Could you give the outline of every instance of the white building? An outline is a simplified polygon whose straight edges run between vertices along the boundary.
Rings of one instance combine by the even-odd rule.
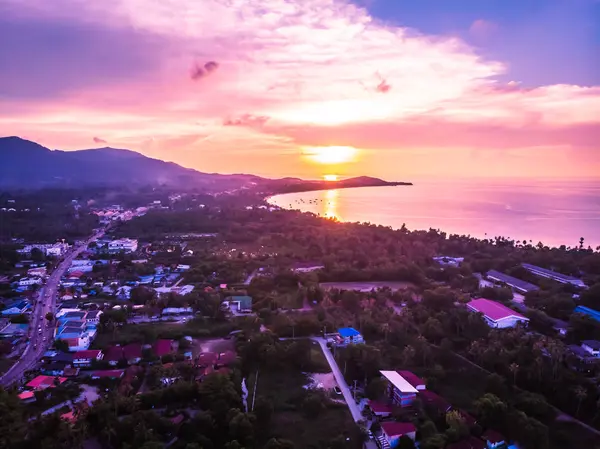
[[[27,277],[19,280],[19,286],[24,287],[24,286],[41,285],[43,282],[42,278],[38,277]]]
[[[38,249],[43,253],[48,256],[58,257],[64,255],[69,249],[70,245],[66,243],[55,243],[53,244],[33,244],[25,245],[24,248],[17,250],[18,253],[23,254],[31,254],[33,249]]]
[[[581,348],[591,355],[596,357],[600,357],[600,341],[596,340],[586,340],[581,342]]]
[[[128,253],[135,252],[138,247],[138,241],[135,239],[122,238],[124,239],[120,239],[114,240],[108,243],[108,248],[109,252],[124,252]]]
[[[523,262],[522,266],[529,271],[534,274],[538,276],[548,278],[560,283],[573,285],[579,287],[585,288],[586,284],[582,280],[577,278],[552,271],[544,268],[529,264]]]
[[[495,328],[503,328],[514,327],[520,323],[526,325],[529,321],[529,319],[515,311],[497,302],[488,299],[481,298],[470,301],[467,305],[467,308],[475,312],[481,313],[489,326]]]

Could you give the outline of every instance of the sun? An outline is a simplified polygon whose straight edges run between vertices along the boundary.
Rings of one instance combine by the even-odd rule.
[[[338,181],[338,175],[334,174],[327,174],[323,176],[323,179],[326,181]]]
[[[317,163],[326,165],[331,164],[337,164],[350,162],[354,160],[358,152],[355,148],[347,146],[329,146],[325,147],[311,147],[305,149],[304,154],[313,161]]]

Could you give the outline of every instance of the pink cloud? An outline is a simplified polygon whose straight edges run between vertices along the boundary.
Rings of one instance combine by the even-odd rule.
[[[295,3],[283,0],[207,0],[200,2],[189,0],[90,2],[59,0],[56,8],[41,0],[7,0],[10,10],[23,17],[49,24],[92,24],[98,36],[131,37],[126,51],[138,58],[140,70],[127,71],[121,59],[109,59],[119,70],[119,78],[95,77],[90,81],[64,84],[55,96],[52,92],[25,100],[10,98],[0,101],[0,130],[37,137],[43,143],[60,148],[84,147],[91,134],[101,135],[115,145],[135,149],[202,169],[212,151],[219,150],[223,167],[210,166],[216,170],[228,171],[227,155],[254,154],[261,167],[247,167],[248,171],[269,169],[275,175],[281,160],[275,156],[271,165],[268,157],[278,151],[285,153],[287,165],[304,145],[349,145],[366,150],[387,149],[516,148],[560,145],[571,148],[589,148],[597,145],[600,120],[600,87],[556,85],[525,89],[517,83],[502,84],[495,80],[508,70],[505,63],[484,58],[475,49],[455,37],[429,36],[378,22],[365,9],[343,0],[307,0]],[[496,31],[495,24],[480,19],[471,25],[471,34],[486,39]],[[76,68],[82,48],[74,48],[71,63]],[[102,49],[99,38],[90,44],[95,56]]]

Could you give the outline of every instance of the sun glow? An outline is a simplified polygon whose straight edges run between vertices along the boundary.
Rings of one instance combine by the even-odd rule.
[[[326,181],[338,181],[338,175],[334,174],[327,174],[322,178]]]
[[[351,162],[356,158],[357,152],[356,148],[345,146],[329,146],[325,147],[312,147],[305,150],[304,154],[313,161],[320,164],[337,164]]]

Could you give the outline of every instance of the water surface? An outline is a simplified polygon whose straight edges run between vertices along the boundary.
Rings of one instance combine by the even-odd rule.
[[[589,244],[594,248],[600,245],[600,181],[577,182],[573,181],[515,182],[470,182],[417,182],[414,186],[376,187],[333,190],[278,195],[271,198],[270,202],[281,207],[295,209],[352,222],[366,222],[399,228],[404,224],[409,230],[439,229],[448,233],[464,234],[482,238],[501,236],[554,246],[578,246],[580,237],[584,237],[586,248]]]

